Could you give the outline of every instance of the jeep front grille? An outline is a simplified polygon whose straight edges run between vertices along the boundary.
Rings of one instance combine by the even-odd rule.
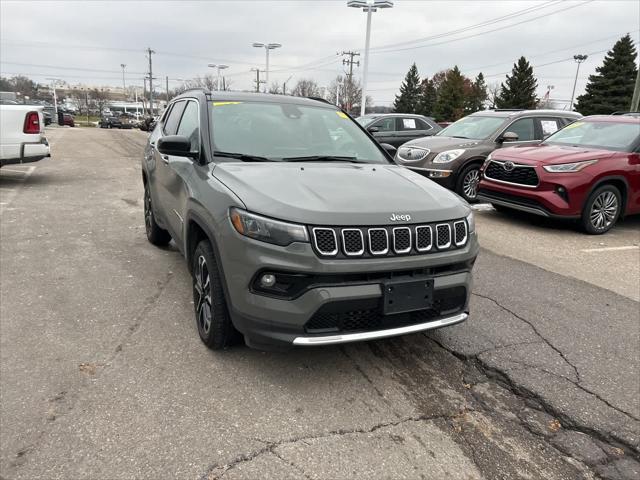
[[[312,239],[312,244],[317,254],[321,257],[350,258],[358,257],[367,258],[386,256],[393,256],[416,255],[464,247],[468,242],[468,228],[465,220],[461,219],[453,221],[434,224],[425,224],[401,226],[353,227],[311,227]]]

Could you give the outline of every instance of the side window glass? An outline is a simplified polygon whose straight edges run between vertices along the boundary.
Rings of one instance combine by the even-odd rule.
[[[171,110],[168,115],[163,127],[163,133],[166,135],[175,135],[176,131],[184,106],[185,102],[183,101],[179,101],[174,104]]]
[[[406,131],[413,131],[419,129],[420,127],[417,122],[417,119],[413,118],[402,118],[400,124],[400,129]]]
[[[419,119],[417,119],[418,127],[421,130],[429,130],[433,127],[431,125],[423,120]]]
[[[536,140],[535,135],[534,121],[533,118],[524,118],[514,122],[505,130],[518,134],[518,141],[529,141]]]
[[[185,136],[191,140],[191,152],[200,151],[199,113],[197,101],[188,101],[177,131],[177,135]]]
[[[391,118],[386,118],[379,121],[372,125],[373,127],[377,127],[379,132],[388,132],[395,131],[395,118],[393,117],[389,117]]]

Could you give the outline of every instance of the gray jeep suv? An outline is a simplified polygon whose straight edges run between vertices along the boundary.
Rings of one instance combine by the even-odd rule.
[[[248,346],[259,348],[322,345],[380,338],[453,325],[467,319],[472,269],[479,249],[471,209],[459,197],[416,173],[394,164],[387,152],[359,124],[333,105],[310,99],[272,95],[191,90],[173,99],[149,138],[142,163],[146,235],[151,243],[165,246],[172,238],[187,260],[193,279],[193,296],[197,328],[201,339],[209,348],[223,348],[242,334]]]

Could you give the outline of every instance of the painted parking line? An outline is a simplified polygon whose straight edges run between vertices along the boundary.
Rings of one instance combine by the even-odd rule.
[[[480,211],[490,211],[494,210],[493,206],[491,204],[487,203],[477,203],[479,204],[475,204],[471,205],[473,210]]]
[[[586,249],[582,249],[579,251],[586,253],[602,252],[613,251],[637,250],[639,250],[640,246],[634,246],[628,246],[610,247],[606,247]]]
[[[2,186],[0,198],[0,214],[2,214],[7,207],[11,204],[22,185],[16,185],[11,187]],[[2,168],[1,173],[10,173],[10,177],[14,180],[18,180],[20,182],[25,182],[37,167],[35,166],[27,166],[24,170],[10,169]],[[15,176],[16,173],[21,174],[20,178]]]

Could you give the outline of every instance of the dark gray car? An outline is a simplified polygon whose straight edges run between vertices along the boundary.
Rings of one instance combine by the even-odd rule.
[[[548,110],[489,110],[475,113],[461,119],[442,130],[434,136],[411,141],[399,148],[395,158],[398,163],[424,175],[442,185],[456,192],[469,202],[476,201],[480,167],[488,155],[494,150],[503,146],[529,145],[537,143],[564,126],[582,117],[579,113],[566,111]]]
[[[195,89],[173,99],[150,136],[142,164],[146,234],[151,243],[164,246],[172,240],[186,258],[193,277],[193,298],[197,328],[201,339],[210,348],[224,348],[240,333],[251,347],[326,345],[393,336],[456,324],[467,319],[472,267],[479,250],[471,208],[459,197],[410,170],[395,165],[382,146],[344,112],[327,103],[296,97],[228,92],[209,93]]]
[[[411,140],[434,135],[443,129],[431,118],[420,115],[395,113],[393,114],[372,114],[359,117],[356,120],[372,134],[377,141],[397,147]]]

